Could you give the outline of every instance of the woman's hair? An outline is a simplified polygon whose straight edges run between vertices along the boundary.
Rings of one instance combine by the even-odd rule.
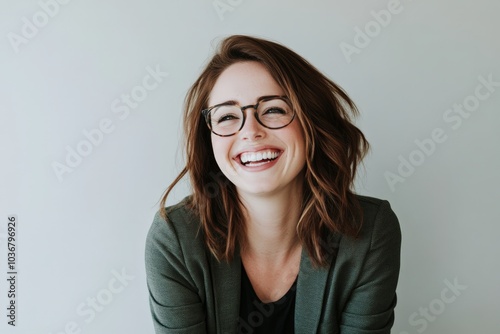
[[[181,172],[165,191],[160,204],[161,215],[166,221],[167,215],[165,207],[167,197],[174,187],[188,173],[193,193],[188,202],[189,206],[199,217],[206,245],[212,254],[219,260],[231,261],[237,246],[241,244],[244,227],[244,208],[237,195],[236,187],[222,173],[215,160],[211,143],[211,133],[206,124],[201,112],[207,105],[211,91],[221,73],[231,65],[242,61],[256,61],[265,67],[289,99],[305,135],[306,155],[306,164],[303,172],[304,178],[301,213],[296,229],[299,238],[315,265],[326,265],[329,255],[335,252],[336,246],[328,244],[327,236],[332,232],[354,237],[358,236],[362,223],[361,208],[352,189],[357,168],[370,146],[362,133],[352,122],[352,117],[359,114],[355,104],[341,88],[322,74],[306,60],[291,50],[277,43],[249,36],[235,35],[224,39],[199,77],[189,90],[185,99],[184,121],[186,165]]]

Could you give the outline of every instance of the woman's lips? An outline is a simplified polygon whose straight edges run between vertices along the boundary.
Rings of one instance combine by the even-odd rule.
[[[276,149],[264,149],[264,150],[249,152],[244,152],[239,155],[239,162],[246,166],[252,166],[264,164],[274,160],[281,154],[281,151]]]

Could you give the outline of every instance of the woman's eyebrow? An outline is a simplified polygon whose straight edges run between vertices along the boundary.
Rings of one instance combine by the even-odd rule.
[[[231,105],[240,104],[235,100],[230,100],[223,102],[214,104],[213,106],[226,105]]]
[[[234,100],[230,100],[223,102],[214,104],[213,106],[220,105],[232,105],[236,104],[241,105],[238,101]],[[256,99],[256,103],[257,103],[265,99],[270,98],[278,97],[282,97],[284,95],[263,95],[265,96],[261,96]]]

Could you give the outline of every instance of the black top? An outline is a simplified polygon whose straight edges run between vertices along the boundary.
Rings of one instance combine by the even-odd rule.
[[[282,298],[275,302],[267,303],[261,302],[254,290],[242,264],[241,283],[240,311],[237,334],[266,334],[270,333],[275,334],[294,334],[294,317],[296,289],[297,279],[289,290]]]

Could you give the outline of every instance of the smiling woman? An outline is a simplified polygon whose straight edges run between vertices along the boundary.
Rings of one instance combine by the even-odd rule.
[[[146,241],[146,267],[151,309],[156,333],[378,333],[389,333],[393,323],[400,262],[401,235],[398,221],[387,201],[355,194],[352,189],[357,167],[368,149],[368,142],[351,120],[358,113],[355,105],[341,88],[292,50],[273,42],[248,36],[231,36],[222,41],[218,50],[187,94],[184,118],[186,141],[186,166],[166,191]],[[164,207],[171,190],[187,173],[190,177],[193,193],[176,205]]]
[[[299,122],[294,120],[294,110],[283,91],[263,65],[255,61],[242,61],[231,65],[219,76],[211,91],[208,103],[217,107],[208,108],[207,121],[212,131],[211,139],[213,152],[217,165],[236,188],[240,199],[245,201],[254,195],[263,196],[268,199],[276,199],[279,194],[301,193],[303,175],[299,175],[305,164],[305,144],[303,132]],[[227,130],[223,136],[218,132]],[[227,110],[237,110],[230,114]],[[265,153],[266,159],[262,159]]]

